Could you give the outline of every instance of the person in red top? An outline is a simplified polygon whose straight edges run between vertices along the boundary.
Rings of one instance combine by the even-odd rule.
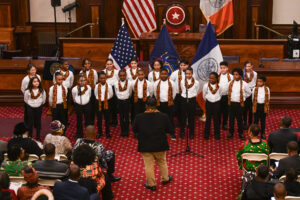
[[[1,191],[6,191],[10,192],[11,196],[12,196],[12,200],[18,200],[18,199],[14,191],[14,190],[9,189],[10,184],[10,180],[8,174],[4,172],[0,172],[0,185]]]

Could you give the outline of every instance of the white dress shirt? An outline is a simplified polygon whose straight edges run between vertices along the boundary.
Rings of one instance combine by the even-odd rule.
[[[134,81],[138,78],[136,77],[134,80],[133,77],[131,75],[130,69],[127,69],[126,71],[128,79],[128,80],[133,81]],[[134,69],[132,69],[133,75],[137,75],[136,74],[138,70],[138,68]]]
[[[62,84],[68,89],[70,89],[73,85],[74,80],[74,76],[73,72],[69,70],[69,74],[67,78],[66,77],[66,81],[65,79]],[[61,70],[62,71],[58,70],[54,73],[59,72],[63,75],[67,74],[66,73],[65,71]],[[53,76],[53,81],[54,85],[56,83],[55,76]]]
[[[249,88],[252,90],[255,88],[257,80],[257,72],[253,71],[253,76],[252,80],[248,83],[247,83]],[[246,76],[250,78],[250,72],[244,72],[248,75]]]
[[[63,94],[62,87],[66,88],[65,89],[66,93],[66,98],[67,96],[68,91],[66,87],[62,85],[57,85],[57,97],[56,104],[60,104],[63,103],[63,99],[62,92]],[[53,96],[53,91],[54,85],[50,87],[49,92],[49,105],[52,106]]]
[[[181,83],[182,92],[181,96],[184,98],[193,98],[197,96],[199,92],[200,86],[199,82],[198,81],[194,79],[194,85],[190,88],[188,90],[188,97],[186,93],[185,80],[182,80]],[[192,79],[188,79],[187,81],[189,85],[190,84],[192,83]]]
[[[159,82],[161,82],[160,85],[160,102],[168,102],[168,97],[169,85],[168,80],[164,81],[160,80],[156,80],[158,81],[154,82],[154,89],[153,87],[154,93],[154,95],[157,99],[157,87]],[[174,99],[176,95],[176,91],[175,87],[174,82],[170,80],[172,87],[172,91],[173,99]]]
[[[31,78],[33,77],[28,78],[30,77],[27,75],[23,78],[21,85],[21,90],[24,95],[26,89],[27,89],[30,79]],[[41,77],[37,74],[36,75],[41,82]]]
[[[99,83],[98,83],[95,88],[94,93],[97,100],[98,100],[98,88],[100,85],[101,89],[101,101],[104,101],[105,95],[105,90],[106,86],[105,85],[107,84],[102,85]],[[107,98],[108,100],[112,98],[113,96],[113,90],[111,85],[107,83],[108,85],[108,91]]]
[[[114,87],[115,91],[115,93],[118,99],[120,100],[124,100],[129,99],[132,93],[133,82],[129,80],[128,81],[127,89],[124,91],[120,91],[119,88],[119,81],[115,83]],[[122,88],[124,88],[126,81],[120,81],[120,84]]]
[[[229,83],[233,80],[233,76],[232,75],[228,73],[230,77],[230,81],[228,81],[228,77],[227,74],[220,74],[220,77],[219,86],[223,88],[222,89],[221,95],[223,96],[228,95],[228,91]]]
[[[176,93],[179,93],[178,82],[178,73],[180,69],[179,69],[175,71],[171,74],[170,79],[171,80],[173,81],[175,85]],[[185,73],[186,72],[182,71],[182,80],[185,80]]]
[[[149,71],[148,77],[148,81],[153,82],[151,83],[155,82],[154,79],[153,75],[153,71],[151,71],[150,73]],[[159,80],[160,78],[160,72],[158,71],[159,72],[154,71],[155,76],[156,80]]]
[[[136,82],[138,82],[137,89],[137,93],[138,93],[137,95],[139,99],[142,99],[143,97],[143,89],[144,81],[148,82],[147,83],[147,97],[150,96],[154,95],[153,94],[153,84],[149,81],[145,79],[142,81],[141,82],[138,78],[134,83],[132,89],[134,92],[134,87]]]
[[[26,104],[27,104],[31,107],[35,108],[39,107],[45,103],[46,99],[46,94],[45,90],[43,91],[37,99],[32,99],[31,96],[30,90],[25,90],[24,96],[24,100]],[[32,90],[34,95],[35,97],[38,94],[39,90],[40,89],[34,89]]]
[[[234,81],[233,83],[231,95],[231,102],[236,102],[240,103],[240,81],[241,81],[243,80],[238,81],[232,80]],[[243,99],[245,102],[245,99],[251,95],[251,91],[248,85],[244,80],[243,82]]]
[[[78,95],[78,88],[77,86],[73,87],[72,92],[72,94],[74,102],[80,105],[85,105],[89,103],[91,95],[91,88],[88,84],[87,86],[88,88],[86,92],[82,95]],[[81,93],[84,89],[84,87],[80,87],[80,88]]]
[[[223,91],[222,86],[219,85],[219,88],[215,94],[213,94],[210,90],[208,86],[209,83],[205,83],[203,87],[203,99],[208,101],[212,103],[213,103],[217,102],[221,100],[222,92]],[[216,84],[210,84],[214,91],[215,87],[216,89]]]
[[[98,81],[98,75],[96,70],[92,69],[85,71],[87,79],[88,79],[88,76],[90,72],[93,72],[94,74],[94,85],[96,85]],[[82,69],[79,73],[83,73]]]
[[[264,104],[265,102],[265,90],[264,86],[260,86],[262,87],[258,87],[257,102],[259,104]],[[253,89],[252,92],[252,100],[254,99],[254,95],[255,89]],[[267,87],[269,99],[270,101],[270,91],[268,87]]]
[[[115,83],[116,82],[119,80],[118,76],[119,70],[113,69],[114,70],[114,74],[111,78],[107,78],[106,81],[109,85],[113,86]],[[102,70],[107,74],[107,76],[111,75],[112,71],[112,70],[110,71],[106,69]]]

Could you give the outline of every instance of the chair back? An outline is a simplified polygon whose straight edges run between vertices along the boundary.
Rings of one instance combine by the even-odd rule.
[[[58,61],[58,57],[48,57],[42,56],[38,56],[38,60],[45,60]]]
[[[272,153],[269,155],[269,159],[271,160],[275,160],[278,161],[289,156],[288,155],[287,153]]]
[[[31,56],[28,56],[24,57],[12,57],[12,60],[32,60],[32,57]]]
[[[285,200],[300,200],[300,197],[294,196],[287,196],[286,195]]]
[[[67,60],[81,60],[81,57],[60,57],[60,60],[64,61]]]
[[[267,154],[261,153],[245,153],[241,155],[242,157],[243,162],[244,160],[253,161],[267,161],[267,167],[268,165],[268,160],[269,158]],[[243,173],[246,173],[247,171],[243,166]]]
[[[25,181],[23,176],[9,176],[10,182],[13,182],[25,184],[27,182]]]
[[[300,59],[292,59],[286,58],[281,60],[284,62],[300,62]]]
[[[264,62],[268,62],[266,61],[271,62],[275,62],[279,61],[279,58],[273,57],[271,58],[259,58],[259,62],[261,63]]]
[[[22,52],[22,50],[3,50],[2,53],[2,58],[5,59],[11,59],[13,57],[17,57],[21,56]]]
[[[284,175],[280,177],[279,180],[280,182],[284,182],[286,179],[286,175]],[[300,182],[300,175],[298,175],[297,182]]]
[[[38,181],[38,185],[39,184],[43,186],[53,187],[56,182],[61,182],[61,180],[57,179],[39,179]]]
[[[228,62],[228,64],[233,64],[241,62],[240,61],[240,56],[234,55],[236,56],[223,56],[223,60]]]

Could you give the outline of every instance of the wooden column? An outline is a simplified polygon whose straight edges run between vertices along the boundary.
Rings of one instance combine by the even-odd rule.
[[[260,21],[259,18],[260,15],[259,12],[262,2],[262,0],[251,0],[249,1],[249,5],[251,12],[251,18],[250,27],[251,33],[251,37],[253,40],[256,36],[256,29],[254,25],[254,24],[259,22]]]
[[[101,29],[103,22],[103,0],[91,0],[91,2],[89,4],[91,11],[91,22],[95,24],[91,30],[91,37],[97,38],[101,36],[102,35],[104,35],[100,33],[103,32],[102,27]]]

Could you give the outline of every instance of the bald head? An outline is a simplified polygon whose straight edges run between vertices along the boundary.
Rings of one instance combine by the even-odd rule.
[[[280,183],[277,183],[274,187],[274,196],[276,199],[277,200],[285,199],[285,197],[287,194],[284,184]]]
[[[95,126],[91,125],[90,125],[86,127],[86,132],[85,130],[86,137],[92,139],[90,138],[94,139],[96,134],[96,130]]]
[[[70,173],[69,177],[71,180],[78,181],[80,177],[80,170],[79,166],[78,166],[74,164],[74,166],[73,164],[70,168]]]

